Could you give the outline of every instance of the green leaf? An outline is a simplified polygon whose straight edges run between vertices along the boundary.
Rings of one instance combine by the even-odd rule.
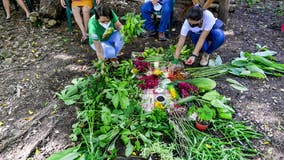
[[[78,148],[76,145],[75,147],[69,148],[65,150],[52,154],[51,156],[46,159],[48,160],[73,160],[79,157],[80,154],[77,152]]]
[[[263,56],[261,57],[273,56],[277,54],[277,52],[268,50],[264,51],[261,51],[253,53],[252,55]]]
[[[128,144],[130,140],[130,138],[129,137],[125,135],[121,135],[121,140],[122,140],[124,144]]]
[[[136,139],[135,144],[135,149],[136,151],[140,151],[141,147],[141,145],[138,139],[137,141]]]
[[[211,105],[217,108],[221,108],[225,110],[227,110],[233,113],[236,112],[231,108],[233,107],[229,107],[231,106],[225,104],[221,101],[217,99],[211,101]]]
[[[240,91],[241,93],[245,91],[249,91],[248,90],[246,87],[234,84],[230,84],[230,86]]]
[[[254,64],[249,64],[251,65],[246,66],[247,69],[252,72],[257,72],[263,74],[265,77],[265,74],[263,70],[258,67]]]
[[[229,78],[227,78],[226,81],[230,83],[230,86],[242,92],[245,91],[249,90],[248,89],[237,81],[233,79]]]
[[[202,96],[202,99],[210,101],[215,99],[219,99],[221,95],[215,90],[208,92]]]
[[[222,64],[223,62],[220,55],[217,55],[216,59],[215,60],[211,59],[210,58],[208,66],[211,66],[209,67],[214,66],[218,66]]]
[[[142,134],[140,133],[139,135],[143,142],[147,144],[151,144],[149,143],[153,142]]]
[[[112,128],[109,126],[101,126],[100,129],[101,132],[105,134],[106,133]]]
[[[130,141],[129,142],[126,146],[125,155],[127,157],[129,157],[131,155],[134,149],[134,148]]]
[[[129,98],[125,96],[121,96],[120,99],[120,104],[122,109],[125,109],[129,106],[130,102]]]
[[[113,105],[114,105],[115,108],[117,108],[119,104],[119,97],[120,99],[119,94],[115,94],[114,96],[113,94],[112,100],[111,100]]]
[[[109,126],[112,120],[111,117],[111,112],[109,108],[108,110],[108,108],[104,106],[103,108],[102,106],[102,110],[101,113],[102,111],[101,118],[101,119],[103,123],[105,126]]]
[[[247,58],[243,57],[244,58],[235,58],[231,63],[233,66],[242,67],[246,66],[248,62]]]

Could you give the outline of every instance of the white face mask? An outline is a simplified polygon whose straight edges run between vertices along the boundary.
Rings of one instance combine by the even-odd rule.
[[[163,6],[159,3],[158,2],[155,6],[154,4],[154,10],[156,11],[160,11],[162,7]]]
[[[105,28],[106,29],[108,29],[111,23],[112,22],[104,23],[99,22],[99,24]]]

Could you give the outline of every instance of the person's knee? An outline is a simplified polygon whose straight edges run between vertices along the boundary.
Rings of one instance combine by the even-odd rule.
[[[115,58],[116,56],[115,52],[115,48],[111,46],[105,46],[104,48],[103,46],[104,53],[104,57],[107,58]]]
[[[83,14],[90,14],[90,8],[86,6],[85,5],[82,9]]]
[[[213,40],[216,41],[217,41],[222,44],[222,42],[223,44],[225,40],[225,36],[223,30],[219,29],[214,29],[213,32]]]

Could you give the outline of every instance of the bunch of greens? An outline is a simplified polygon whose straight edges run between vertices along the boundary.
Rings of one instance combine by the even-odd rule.
[[[68,85],[64,90],[57,94],[58,97],[64,101],[67,105],[76,104],[81,104],[82,106],[77,112],[77,116],[78,122],[72,125],[73,132],[70,138],[74,141],[78,141],[81,143],[71,152],[67,152],[59,153],[63,156],[73,156],[77,159],[80,154],[85,159],[102,159],[114,157],[116,156],[118,150],[116,146],[119,140],[125,145],[125,155],[130,156],[133,152],[140,151],[142,146],[153,143],[162,139],[162,136],[166,136],[170,137],[171,127],[168,121],[167,116],[164,110],[156,109],[151,112],[143,113],[141,106],[141,101],[140,97],[141,91],[137,84],[138,79],[135,79],[130,71],[134,64],[130,61],[123,61],[116,70],[110,72],[111,66],[105,65],[101,62],[95,64],[98,68],[97,73],[94,74],[85,78],[79,78],[72,81],[73,85]]]
[[[159,61],[162,66],[166,66],[167,64],[173,60],[173,57],[176,47],[175,45],[170,45],[169,48],[165,49],[161,48],[163,47],[155,48],[150,48],[146,47],[144,51],[143,56],[147,62],[155,62]],[[182,49],[180,55],[180,59],[181,61],[185,61],[189,56],[191,53],[193,49],[193,47],[191,46],[188,48],[186,44]]]
[[[254,156],[258,153],[251,145],[251,140],[256,138],[260,138],[261,135],[257,133],[250,128],[245,126],[241,123],[229,120],[220,120],[213,123],[214,129],[220,127],[218,131],[222,130],[220,137],[216,137],[213,135],[198,131],[193,125],[191,121],[186,118],[180,117],[177,113],[171,120],[172,125],[173,123],[174,129],[175,138],[174,142],[180,145],[176,145],[176,150],[179,157],[183,157],[185,159],[246,159]],[[209,129],[209,133],[210,132],[216,131]]]
[[[190,77],[206,77],[211,78],[223,75],[229,73],[235,76],[242,77],[249,77],[258,78],[262,79],[267,77],[267,75],[276,76],[282,76],[284,72],[284,64],[279,64],[273,56],[278,53],[269,50],[265,47],[262,47],[258,45],[258,51],[254,53],[245,52],[241,52],[239,57],[235,58],[232,62],[223,64],[216,66],[201,67],[191,68],[187,68],[185,69],[187,73]]]
[[[133,13],[128,13],[124,16],[120,18],[126,21],[123,27],[120,32],[121,32],[125,43],[129,43],[131,40],[132,39],[142,34],[145,30],[143,29],[144,21],[141,17],[140,15],[136,15]]]

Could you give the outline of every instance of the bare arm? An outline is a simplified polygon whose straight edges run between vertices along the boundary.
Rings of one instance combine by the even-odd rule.
[[[204,43],[204,42],[208,35],[210,31],[202,31],[202,32],[194,49],[192,53],[192,54],[197,55],[199,55],[199,53]]]
[[[181,51],[184,45],[186,38],[186,36],[180,35],[179,40],[177,44],[176,49],[174,54],[174,58],[178,59]]]
[[[204,9],[208,9],[213,2],[215,0],[207,0],[203,7]]]
[[[207,0],[203,6],[201,6],[205,9],[208,9],[213,2],[215,0]],[[192,0],[192,1],[194,5],[199,4],[200,4],[200,1],[198,0]]]
[[[117,21],[114,25],[116,30],[117,29],[119,32],[121,30],[123,26],[120,22],[121,21]]]
[[[96,52],[98,60],[104,60],[104,56],[103,49],[101,43],[102,42],[97,41],[93,41],[94,44],[96,49]]]

